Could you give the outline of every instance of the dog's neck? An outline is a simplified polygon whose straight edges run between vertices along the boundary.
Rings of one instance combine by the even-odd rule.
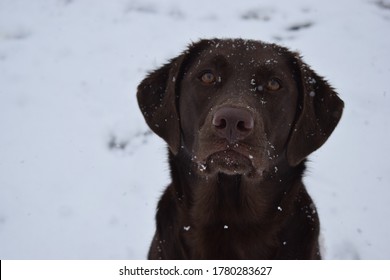
[[[222,173],[209,174],[200,172],[198,166],[192,162],[192,157],[185,153],[180,153],[177,155],[170,154],[170,165],[173,184],[175,187],[176,196],[181,205],[193,213],[198,213],[197,217],[193,216],[187,217],[194,222],[205,226],[215,224],[231,222],[241,223],[244,216],[248,223],[257,223],[268,218],[279,211],[283,211],[283,207],[287,207],[283,202],[286,195],[297,190],[293,187],[300,184],[305,168],[304,162],[297,166],[293,167],[286,165],[275,165],[271,167],[269,172],[265,172],[262,177],[249,177],[245,175],[229,175]],[[260,202],[263,207],[258,207]],[[278,187],[278,191],[274,190]]]
[[[170,160],[172,179],[172,184],[177,206],[182,209],[175,218],[184,245],[187,258],[204,259],[214,259],[221,255],[228,259],[269,258],[276,258],[276,253],[281,244],[277,237],[281,234],[286,221],[290,218],[296,203],[293,198],[299,197],[299,191],[304,188],[301,179],[304,169],[304,162],[296,167],[277,165],[278,172],[263,173],[263,177],[255,178],[242,175],[228,175],[220,173],[203,175],[187,154],[179,154],[175,156],[170,153]],[[197,246],[193,246],[193,240],[198,240]]]

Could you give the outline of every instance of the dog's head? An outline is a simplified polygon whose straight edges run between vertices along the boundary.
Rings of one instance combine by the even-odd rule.
[[[283,161],[287,162],[291,166],[297,165],[326,141],[342,117],[343,103],[326,81],[307,66],[298,55],[282,47],[257,41],[233,40],[216,40],[203,40],[190,46],[185,52],[151,74],[139,84],[137,96],[140,108],[150,128],[166,141],[172,154],[177,155],[180,151],[188,154],[204,173],[248,174],[257,175]]]

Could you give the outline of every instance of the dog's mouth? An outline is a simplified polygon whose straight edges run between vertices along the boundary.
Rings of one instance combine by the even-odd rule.
[[[199,171],[205,173],[209,174],[214,173],[224,173],[230,175],[236,175],[240,174],[243,175],[250,174],[256,172],[253,162],[254,157],[251,155],[245,155],[239,152],[229,148],[228,149],[212,153],[212,154],[208,156],[206,160],[198,164]]]

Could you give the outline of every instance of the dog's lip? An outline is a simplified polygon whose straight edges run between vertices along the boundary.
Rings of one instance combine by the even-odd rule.
[[[232,146],[224,146],[223,148],[214,150],[202,157],[193,155],[192,160],[197,167],[195,168],[202,174],[207,176],[219,172],[235,175],[239,174],[258,178],[263,176],[263,173],[266,168],[265,162],[259,156],[259,151],[253,148],[244,147],[243,145],[234,145]]]
[[[200,162],[205,164],[210,158],[215,157],[223,157],[221,156],[230,157],[243,157],[248,159],[252,162],[254,161],[255,157],[251,152],[251,148],[245,147],[241,144],[228,144],[226,145],[225,145],[219,149],[214,150],[200,158]]]
[[[216,151],[210,154],[204,159],[197,163],[200,171],[205,171],[211,166],[215,164],[225,166],[232,169],[232,170],[236,167],[240,169],[245,165],[248,169],[252,169],[254,165],[253,162],[254,157],[251,155],[246,155],[234,149],[228,148],[227,149]]]
[[[227,159],[225,160],[229,161],[233,159],[231,158],[245,158],[250,160],[251,162],[253,158],[253,156],[251,155],[246,155],[234,149],[228,148],[227,149],[219,151],[213,153],[208,156],[208,160],[215,157]]]

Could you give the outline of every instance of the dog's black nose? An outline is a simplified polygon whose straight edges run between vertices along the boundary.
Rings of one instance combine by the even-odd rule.
[[[254,127],[254,120],[251,113],[247,110],[239,108],[229,107],[222,107],[216,111],[214,115],[212,120],[212,124],[215,128],[216,133],[219,137],[224,138],[230,143],[235,143],[246,138],[250,134]]]

